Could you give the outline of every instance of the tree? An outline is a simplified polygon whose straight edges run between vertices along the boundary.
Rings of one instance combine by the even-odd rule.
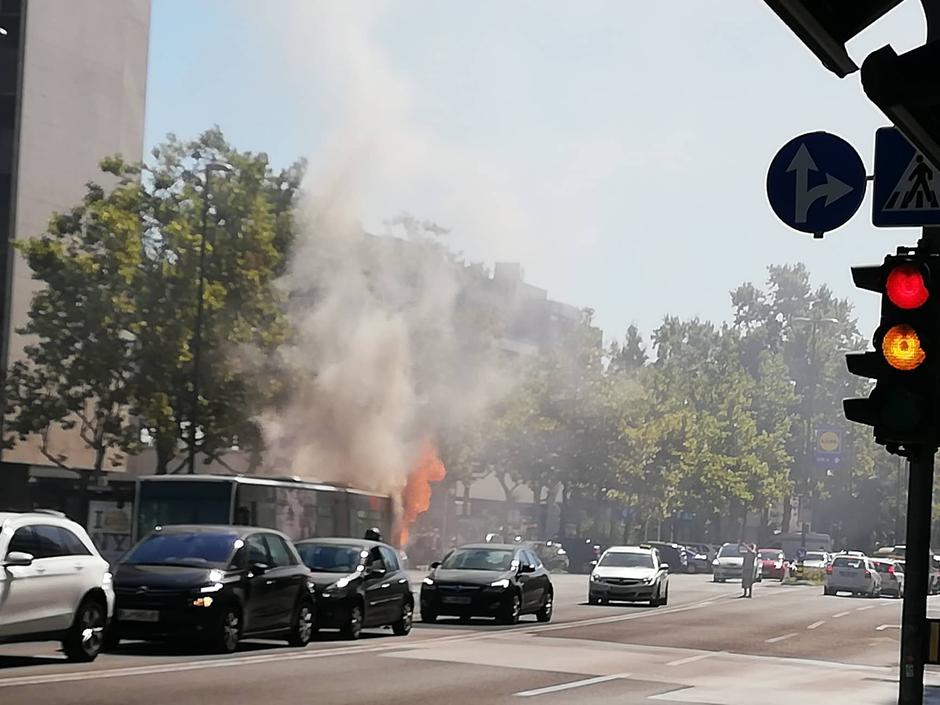
[[[77,424],[96,452],[113,446],[128,452],[136,451],[141,432],[152,441],[157,454],[156,473],[166,473],[187,438],[192,418],[193,339],[201,237],[206,236],[203,347],[198,408],[199,452],[218,460],[229,448],[256,449],[262,442],[254,417],[262,396],[277,394],[278,384],[264,390],[248,383],[249,374],[288,334],[275,279],[284,271],[293,236],[294,197],[303,174],[302,162],[275,173],[265,155],[236,151],[215,128],[186,143],[172,136],[154,151],[152,164],[131,164],[116,156],[102,160],[101,170],[115,185],[109,191],[91,182],[81,203],[67,213],[54,216],[45,234],[17,244],[43,288],[35,295],[24,332],[36,340],[26,348],[27,360],[13,368],[7,385],[9,422],[19,436],[44,430],[54,423]],[[216,174],[207,188],[206,163],[223,160],[232,166],[231,174]],[[37,396],[48,401],[34,405]]]

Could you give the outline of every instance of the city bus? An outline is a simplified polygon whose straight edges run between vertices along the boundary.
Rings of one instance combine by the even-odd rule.
[[[132,539],[136,541],[159,525],[192,524],[223,524],[255,526],[275,529],[295,540],[312,537],[361,537],[368,528],[376,527],[388,538],[392,525],[392,503],[389,496],[361,491],[327,483],[306,482],[301,480],[242,475],[233,476],[211,475],[160,475],[137,478]]]

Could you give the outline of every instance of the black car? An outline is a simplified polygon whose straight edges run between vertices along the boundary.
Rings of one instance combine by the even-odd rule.
[[[549,574],[532,550],[518,545],[488,543],[461,547],[452,551],[439,563],[431,563],[431,573],[424,579],[421,592],[421,617],[423,622],[434,623],[439,616],[458,616],[467,620],[474,616],[493,617],[506,624],[516,624],[522,614],[535,613],[539,622],[550,622],[553,608],[553,587]]]
[[[399,556],[394,548],[381,542],[346,538],[319,538],[297,541],[296,547],[303,561],[311,571],[317,590],[317,614],[319,627],[339,629],[347,639],[358,639],[363,627],[378,627],[391,626],[394,634],[404,636],[411,631],[414,608],[414,600],[407,575],[401,565]]]
[[[283,637],[293,646],[307,645],[315,633],[315,587],[311,575],[287,537],[277,531],[248,527],[199,525],[160,527],[146,536],[120,560],[113,577],[116,600],[115,617],[107,638],[111,647],[123,639],[163,640],[198,640],[210,649],[221,652],[233,652],[241,638],[252,636]]]
[[[660,555],[660,560],[668,565],[671,573],[683,573],[690,572],[686,553],[683,547],[678,544],[669,542],[651,541],[644,544],[657,549]]]

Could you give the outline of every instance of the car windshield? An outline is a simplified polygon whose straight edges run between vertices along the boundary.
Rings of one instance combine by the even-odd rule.
[[[611,567],[636,568],[653,568],[653,560],[651,555],[647,553],[637,553],[611,552],[604,555],[600,561],[598,566]]]
[[[864,560],[860,558],[840,557],[834,560],[832,565],[835,568],[851,569],[856,570],[861,569],[866,566]]]
[[[882,573],[888,573],[892,565],[884,562],[875,562],[874,566],[877,572]]]
[[[759,553],[760,558],[764,560],[771,560],[775,561],[780,560],[780,551],[777,549],[768,550],[763,548]]]
[[[362,546],[309,543],[299,543],[297,548],[303,562],[312,572],[345,573],[353,573],[362,562]]]
[[[143,540],[125,557],[122,563],[133,565],[172,565],[198,567],[224,567],[228,565],[239,538],[236,534],[217,534],[202,532],[191,532],[187,533],[154,533]]]
[[[719,557],[741,557],[741,549],[739,545],[733,545],[729,544],[722,547],[719,552]]]
[[[457,549],[447,556],[441,564],[441,568],[449,570],[473,570],[506,572],[512,567],[514,552],[509,550],[501,549],[482,549]]]
[[[814,552],[808,552],[806,555],[804,560],[809,561],[826,561],[826,554],[822,553]]]

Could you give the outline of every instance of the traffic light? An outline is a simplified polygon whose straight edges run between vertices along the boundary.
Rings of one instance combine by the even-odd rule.
[[[876,442],[887,446],[889,451],[906,455],[913,446],[935,446],[940,435],[937,428],[937,377],[940,372],[940,287],[935,288],[931,278],[931,270],[940,272],[940,257],[902,249],[899,254],[886,256],[883,265],[852,267],[855,286],[882,294],[881,322],[873,338],[874,352],[847,354],[847,368],[854,374],[875,379],[877,384],[869,397],[843,400],[845,416],[852,421],[872,426]]]
[[[899,4],[903,0],[765,0],[766,3],[822,62],[824,66],[842,78],[859,69],[848,53],[845,46],[847,42]]]

